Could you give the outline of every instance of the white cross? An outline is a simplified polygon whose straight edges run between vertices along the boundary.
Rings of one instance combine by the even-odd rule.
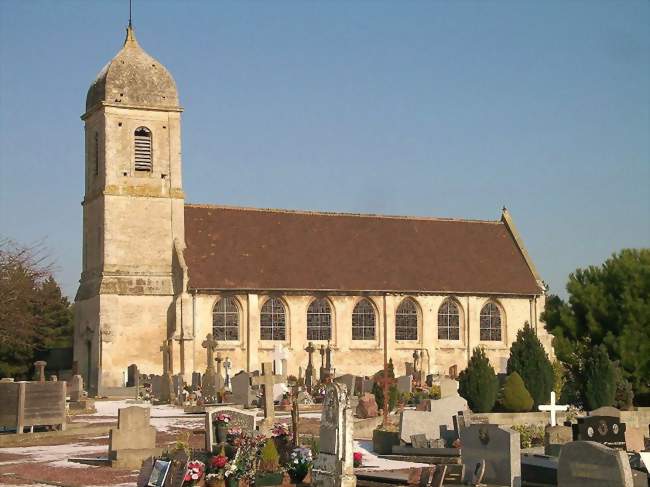
[[[539,405],[538,408],[541,411],[549,411],[551,415],[551,426],[556,426],[557,422],[556,421],[556,413],[560,411],[565,411],[568,409],[568,405],[556,405],[556,395],[553,390],[551,393],[550,405]]]

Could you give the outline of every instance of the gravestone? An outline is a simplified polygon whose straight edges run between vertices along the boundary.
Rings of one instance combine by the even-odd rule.
[[[609,406],[603,406],[605,407],[598,408],[588,413],[589,416],[607,416],[616,418],[620,419],[621,415],[621,411],[619,409]]]
[[[305,375],[304,382],[307,392],[311,393],[314,382],[314,373],[313,358],[313,354],[316,350],[312,342],[309,342],[307,347],[305,349],[308,355],[308,362],[307,367],[305,371]]]
[[[214,339],[212,334],[208,334],[202,343],[202,347],[206,349],[206,359],[207,363],[206,370],[202,378],[202,394],[206,401],[207,402],[215,401],[217,396],[217,381],[216,372],[214,368],[214,352],[218,342]]]
[[[405,376],[401,376],[396,379],[396,384],[398,392],[402,394],[405,393],[412,393],[412,384],[413,378],[410,374]]]
[[[205,408],[205,447],[208,452],[214,451],[218,444],[214,422],[216,415],[220,413],[225,413],[231,416],[231,420],[228,425],[229,429],[236,427],[240,428],[243,434],[251,437],[255,436],[255,432],[257,424],[257,416],[256,412],[225,406],[210,406]]]
[[[587,441],[576,441],[565,445],[560,454],[558,466],[558,487],[633,487],[633,478],[629,460],[625,452],[607,447],[598,443]]]
[[[256,391],[251,386],[252,375],[245,371],[241,371],[232,377],[231,381],[232,395],[232,401],[236,404],[241,404],[245,408],[252,408],[257,399]]]
[[[631,452],[639,452],[645,450],[645,434],[643,429],[634,427],[628,427],[626,424],[625,435],[626,451]]]
[[[469,409],[465,399],[459,396],[451,396],[443,399],[422,401],[426,404],[428,404],[429,410],[406,410],[402,412],[400,419],[400,439],[406,443],[410,442],[411,435],[421,433],[426,434],[427,438],[431,440],[442,438],[446,441],[450,443],[456,439],[456,435],[454,431],[453,416],[459,412]]]
[[[351,374],[345,374],[335,378],[334,381],[338,383],[346,385],[347,392],[348,390],[351,396],[355,394],[356,376]]]
[[[364,378],[362,381],[362,386],[360,392],[363,394],[368,393],[372,393],[373,386],[374,384],[374,380],[370,378]]]
[[[150,425],[150,409],[136,406],[118,409],[118,421],[117,428],[111,428],[109,434],[109,460],[112,467],[123,469],[138,469],[146,458],[160,455],[162,450],[156,447],[156,429]]]
[[[182,374],[176,374],[172,376],[173,393],[177,398],[181,398],[183,394],[185,383],[184,378]]]
[[[43,361],[36,361],[35,363],[34,361],[35,373],[35,379],[39,382],[45,382],[45,368],[47,364],[47,362]]]
[[[590,416],[577,418],[577,424],[572,425],[574,441],[591,441],[600,443],[611,448],[625,449],[625,435],[626,425],[617,418],[609,416]]]
[[[364,419],[377,417],[379,415],[379,411],[377,403],[374,395],[369,393],[364,393],[359,399],[356,409],[356,416],[359,418]]]
[[[353,418],[349,400],[350,396],[344,385],[332,382],[327,385],[322,410],[319,439],[320,451],[314,462],[312,473],[312,486],[317,487],[354,487],[356,483],[353,466]]]
[[[135,387],[139,372],[136,364],[132,364],[128,366],[127,371],[127,382],[126,386],[129,387]]]
[[[451,396],[457,396],[458,394],[459,383],[455,380],[447,377],[442,377],[440,380],[440,395],[441,399]]]
[[[223,359],[220,352],[217,353],[215,360],[217,364],[216,373],[215,380],[216,378],[215,387],[217,392],[222,391],[225,386],[225,382],[221,371]]]
[[[192,375],[192,389],[195,390],[200,389],[202,384],[202,374],[199,372],[193,372]]]
[[[414,448],[429,448],[429,440],[427,439],[425,434],[414,434],[416,435],[411,435],[411,446]]]
[[[72,377],[69,383],[70,401],[73,402],[80,402],[84,396],[83,393],[84,392],[83,387],[83,380],[82,376],[77,374]]]
[[[460,440],[462,444],[461,455],[462,462],[466,468],[466,476],[473,470],[476,465],[483,460],[485,461],[485,474],[482,480],[489,484],[494,484],[502,486],[521,487],[520,434],[507,427],[490,424],[473,424],[461,430]],[[469,480],[468,476],[465,480]]]
[[[161,377],[161,386],[160,393],[157,397],[159,402],[163,404],[168,404],[174,401],[174,388],[170,368],[170,356],[171,348],[167,340],[165,340],[160,348],[160,352],[162,353],[163,365],[163,373]]]
[[[280,375],[273,374],[273,366],[272,362],[262,363],[263,371],[263,375],[257,377],[253,377],[251,381],[254,385],[258,385],[262,387],[263,399],[264,419],[260,426],[260,431],[262,434],[266,434],[270,432],[273,426],[275,417],[273,391],[275,385],[287,379]]]
[[[544,454],[557,457],[560,453],[562,446],[574,440],[573,439],[573,435],[572,428],[569,426],[560,425],[554,426],[547,425],[545,429],[544,444]]]

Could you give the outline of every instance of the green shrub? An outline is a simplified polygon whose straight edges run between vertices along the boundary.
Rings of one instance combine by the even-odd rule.
[[[584,381],[584,397],[586,407],[592,410],[606,406],[613,406],[616,392],[616,375],[615,366],[609,358],[606,347],[603,345],[592,347],[592,351],[585,364]]]
[[[258,470],[262,472],[275,472],[279,470],[279,460],[280,456],[276,447],[275,442],[272,437],[265,442],[265,443],[261,451],[260,456],[260,460]]]
[[[559,360],[555,360],[552,364],[552,366],[554,377],[554,383],[553,390],[559,399],[562,395],[564,387],[567,382],[567,372],[564,366]]]
[[[544,444],[545,427],[540,425],[533,425],[526,424],[522,425],[512,425],[511,428],[520,433],[520,448],[530,448],[534,446],[539,446]]]
[[[498,389],[498,381],[493,368],[490,364],[484,350],[480,347],[476,347],[470,360],[467,368],[460,373],[459,380],[459,394],[466,399],[471,410],[475,412],[485,413],[491,411],[496,401]]]
[[[441,393],[440,386],[435,384],[434,383],[429,390],[429,398],[432,399],[440,399]]]
[[[547,354],[532,327],[526,322],[523,329],[518,331],[516,341],[512,344],[507,365],[507,374],[517,372],[521,377],[534,402],[534,406],[547,403],[555,384],[553,368]]]
[[[530,394],[526,388],[522,379],[517,372],[514,372],[506,378],[502,391],[502,405],[506,410],[514,412],[526,412],[531,410],[533,406],[533,400]]]

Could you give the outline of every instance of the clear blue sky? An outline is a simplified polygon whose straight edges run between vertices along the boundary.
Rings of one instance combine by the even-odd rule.
[[[231,2],[134,0],[134,23],[140,44],[169,68],[176,80],[182,102],[184,185],[188,201],[234,205],[487,219],[498,219],[502,204],[509,207],[527,246],[552,292],[563,293],[568,274],[575,268],[598,263],[620,248],[650,246],[650,10],[648,1],[495,1],[481,2],[355,1]],[[101,68],[122,46],[128,1],[0,1],[0,233],[26,244],[44,238],[59,266],[58,277],[69,295],[74,296],[81,266],[81,206],[83,183],[82,115],[87,88]]]

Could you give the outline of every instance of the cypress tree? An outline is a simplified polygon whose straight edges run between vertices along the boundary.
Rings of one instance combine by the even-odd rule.
[[[526,388],[532,397],[535,407],[540,404],[546,404],[553,390],[555,379],[552,365],[546,352],[531,326],[527,322],[522,330],[518,331],[516,341],[512,344],[507,365],[507,374],[518,373],[523,381]]]
[[[606,406],[612,406],[615,400],[616,388],[616,373],[614,364],[609,358],[606,347],[603,345],[594,347],[585,364],[584,379],[584,393],[585,405],[591,410]]]
[[[496,401],[498,390],[498,381],[495,372],[482,348],[476,347],[470,360],[467,368],[460,373],[459,378],[459,394],[466,399],[471,410],[475,412],[485,413],[491,411]]]
[[[521,377],[517,372],[514,372],[507,377],[502,390],[502,404],[506,410],[514,412],[526,412],[531,410],[533,405],[533,400],[528,390],[527,390]]]

